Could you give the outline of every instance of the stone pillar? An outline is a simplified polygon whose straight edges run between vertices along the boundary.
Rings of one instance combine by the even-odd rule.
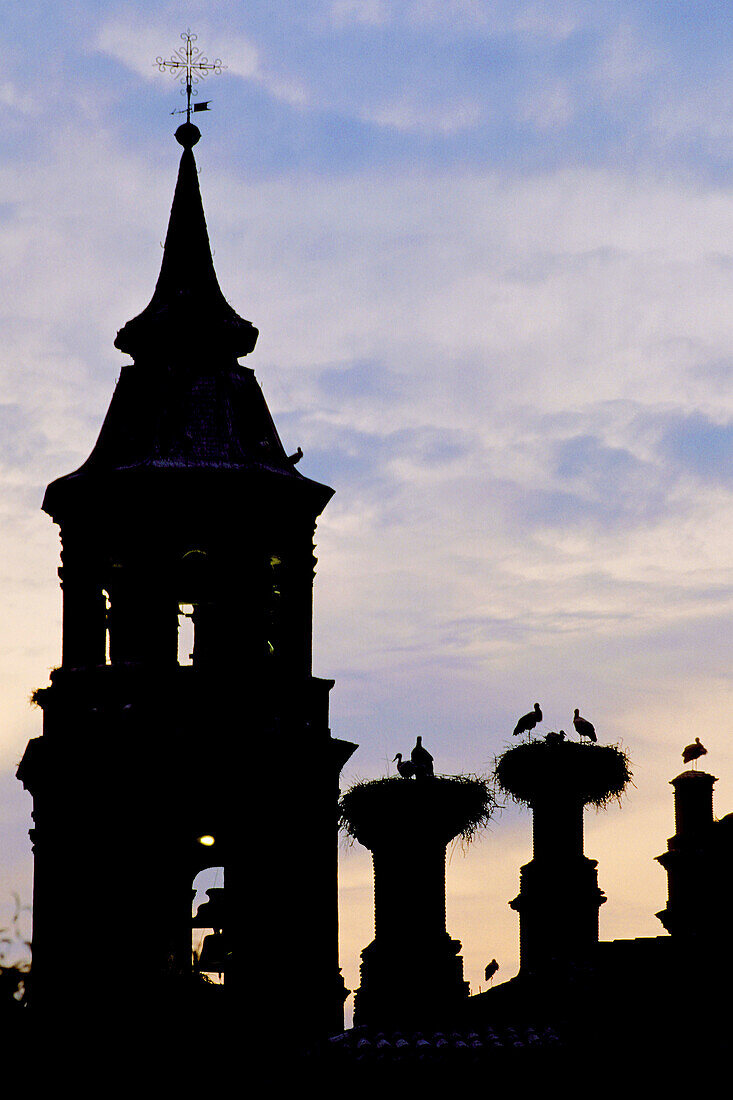
[[[466,783],[441,776],[419,779],[390,779],[366,785],[358,823],[354,821],[356,838],[372,851],[374,871],[375,939],[362,951],[361,984],[355,999],[354,1024],[385,1030],[436,1027],[450,1021],[470,991],[464,980],[460,941],[451,938],[446,929],[445,888],[446,845],[461,831],[456,819],[456,801],[460,801]]]
[[[520,969],[525,974],[559,960],[567,961],[582,957],[599,942],[599,908],[607,900],[597,881],[597,861],[585,857],[583,849],[583,816],[586,803],[603,804],[610,797],[619,796],[630,778],[625,754],[614,746],[590,745],[562,740],[524,742],[504,753],[497,765],[497,777],[500,787],[533,810],[533,859],[521,869],[520,894],[509,903],[520,915]]]
[[[599,942],[599,908],[607,900],[597,881],[597,861],[587,858],[583,851],[583,801],[569,796],[556,802],[539,797],[533,804],[533,859],[520,870],[520,893],[509,905],[520,914],[520,965],[522,971],[533,970],[554,960],[578,957]]]
[[[713,811],[713,787],[717,778],[708,773],[690,769],[670,781],[675,793],[675,835],[668,839],[668,850],[656,858],[668,874],[668,904],[657,916],[667,931],[675,937],[692,940],[703,940],[723,914],[717,902],[722,893],[727,892],[728,901],[724,908],[724,920],[728,922],[730,910],[729,874],[721,861],[722,851],[718,852]]]

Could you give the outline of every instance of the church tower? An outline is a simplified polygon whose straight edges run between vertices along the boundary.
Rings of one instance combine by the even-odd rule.
[[[337,885],[337,802],[340,769],[357,746],[331,737],[328,720],[330,681],[311,675],[314,526],[334,490],[302,475],[285,451],[253,371],[237,361],[252,352],[259,332],[226,303],[214,270],[193,151],[201,132],[188,120],[175,133],[183,150],[158,282],[149,305],[119,331],[114,345],[130,357],[121,374],[96,445],[81,468],[49,484],[42,507],[59,526],[62,544],[63,636],[62,662],[36,697],[44,713],[43,735],[30,741],[17,774],[34,798],[33,999],[37,1013],[96,1012],[127,1005],[132,1011],[201,998],[192,968],[192,880],[206,866],[224,867],[223,986],[206,996],[232,1020],[254,1009],[263,1027],[287,1020],[295,1007],[311,1038],[334,1033],[343,1026],[344,989],[338,966]]]

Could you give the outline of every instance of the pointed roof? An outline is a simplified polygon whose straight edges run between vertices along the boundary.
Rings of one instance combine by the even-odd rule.
[[[175,135],[183,150],[164,249],[162,265],[153,296],[147,307],[118,332],[114,345],[136,359],[164,348],[206,346],[215,340],[236,358],[249,354],[255,345],[259,331],[248,321],[240,317],[224,298],[215,273],[199,186],[196,164],[192,149],[201,137],[198,127],[188,121],[179,127]]]
[[[42,507],[58,522],[70,507],[84,507],[90,492],[96,494],[129,477],[147,473],[167,477],[169,471],[244,473],[266,479],[269,485],[306,492],[317,515],[334,492],[295,470],[296,456],[287,456],[254,372],[236,361],[253,350],[259,331],[236,313],[223,296],[214,269],[192,148],[201,135],[194,124],[184,123],[175,134],[183,149],[159,278],[149,305],[118,332],[115,345],[135,360],[123,368],[100,434],[90,456],[78,470],[49,484]]]

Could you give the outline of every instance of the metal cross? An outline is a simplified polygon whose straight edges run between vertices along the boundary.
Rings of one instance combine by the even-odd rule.
[[[207,76],[210,71],[220,75],[225,66],[219,58],[210,62],[196,45],[198,36],[189,30],[179,35],[184,43],[183,47],[177,48],[170,59],[155,58],[160,72],[168,71],[186,87],[180,90],[187,98],[186,115],[189,123],[192,111],[208,109],[208,101],[192,107],[191,98],[199,93],[194,86]],[[184,113],[183,109],[171,113]]]

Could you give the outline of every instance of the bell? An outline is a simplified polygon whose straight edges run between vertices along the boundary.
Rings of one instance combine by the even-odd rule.
[[[226,972],[230,954],[225,935],[219,931],[208,935],[204,939],[200,956],[198,962],[198,969],[205,972],[222,974]]]
[[[212,887],[205,891],[209,900],[200,904],[192,921],[192,928],[207,928],[220,929],[225,925],[224,912],[224,887]]]

